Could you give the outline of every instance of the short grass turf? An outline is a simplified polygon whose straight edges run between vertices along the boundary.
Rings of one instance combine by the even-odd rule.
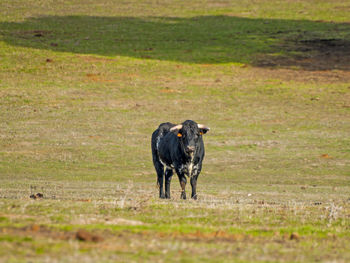
[[[350,55],[350,4],[346,1],[150,1],[12,1],[2,0],[0,7],[0,261],[9,262],[97,262],[165,262],[346,262],[350,261]],[[181,122],[189,118],[209,126],[211,130],[205,137],[206,155],[198,184],[199,200],[179,200],[180,189],[177,177],[172,178],[172,200],[159,200],[155,173],[151,162],[150,135],[162,121]],[[43,198],[32,198],[42,192]]]

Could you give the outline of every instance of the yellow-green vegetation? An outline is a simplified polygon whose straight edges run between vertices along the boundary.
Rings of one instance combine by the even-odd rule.
[[[246,1],[152,1],[137,0],[119,1],[76,0],[72,1],[0,0],[0,262],[137,262],[141,261],[160,262],[350,262],[350,2],[343,0],[326,1],[321,0],[280,1],[276,0]],[[151,133],[162,121],[181,122],[189,118],[209,126],[212,130],[205,136],[206,154],[198,184],[198,200],[180,200],[180,187],[175,174],[172,184],[172,200],[159,200],[150,148]]]

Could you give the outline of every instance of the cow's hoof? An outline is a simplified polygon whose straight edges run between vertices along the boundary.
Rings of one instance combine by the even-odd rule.
[[[193,200],[197,200],[197,195],[195,195],[191,197]]]
[[[164,194],[163,194],[158,197],[161,199],[165,199],[166,198]]]
[[[186,194],[185,193],[181,193],[180,199],[184,199],[185,201],[186,197]]]

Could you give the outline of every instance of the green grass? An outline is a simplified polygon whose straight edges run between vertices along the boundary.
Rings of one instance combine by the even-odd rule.
[[[0,24],[0,28],[4,36],[4,41],[12,45],[62,52],[81,54],[90,54],[106,56],[124,56],[145,59],[152,59],[193,63],[234,63],[239,65],[252,62],[258,54],[268,54],[272,56],[288,56],[294,54],[302,54],[297,50],[286,50],[279,45],[293,40],[303,41],[318,38],[324,38],[329,39],[341,37],[349,37],[347,24],[342,23],[309,21],[304,20],[250,18],[223,15],[186,17],[141,17],[75,16],[67,16],[45,16],[30,18],[22,22],[4,22]]]
[[[345,1],[158,1],[23,1],[0,1],[0,261],[11,262],[77,261],[112,262],[166,261],[187,262],[349,262],[350,188],[350,110],[350,48],[349,3]],[[162,121],[181,122],[189,118],[209,126],[211,130],[205,137],[206,155],[198,184],[199,201],[179,200],[180,189],[177,177],[172,178],[172,200],[159,200],[157,196],[156,177],[151,159],[150,135]],[[80,228],[105,239],[99,242],[78,241],[75,234]],[[32,200],[29,195],[43,192],[44,199]],[[297,233],[298,238],[290,239],[292,233]]]

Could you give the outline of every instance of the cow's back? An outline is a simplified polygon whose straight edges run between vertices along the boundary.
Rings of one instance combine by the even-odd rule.
[[[175,126],[176,125],[169,122],[167,122],[159,125],[158,129],[155,130],[152,135],[151,144],[153,159],[158,158],[158,148],[160,141],[165,135],[169,133],[171,128]]]

